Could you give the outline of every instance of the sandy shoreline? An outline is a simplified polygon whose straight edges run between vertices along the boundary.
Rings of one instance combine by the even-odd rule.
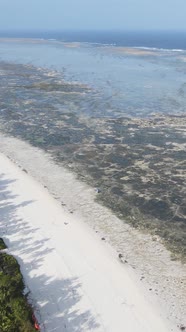
[[[115,245],[110,233],[117,237],[114,228],[109,230],[108,218],[113,219],[103,206],[91,213],[88,199],[94,199],[95,191],[84,184],[78,187],[72,174],[67,172],[61,174],[63,183],[58,178],[58,166],[52,165],[53,173],[49,173],[44,153],[18,140],[1,136],[1,151],[22,166],[22,170],[2,155],[0,157],[1,180],[1,199],[2,209],[1,230],[11,253],[15,255],[22,267],[23,275],[41,315],[39,319],[44,325],[47,331],[61,331],[62,326],[67,331],[133,331],[174,331],[179,330],[178,326],[184,323],[184,294],[178,282],[184,287],[183,283],[185,271],[178,262],[172,262],[168,265],[168,254],[162,248],[160,243],[154,243],[154,248],[149,249],[148,256],[155,254],[155,246],[159,258],[159,262],[153,257],[147,263],[147,238],[135,238],[139,242],[136,248],[127,248],[132,252],[126,254],[129,264],[121,264],[118,259],[116,250],[121,249],[122,255],[124,250],[121,244]],[[56,178],[59,182],[63,199],[62,206],[49,195],[48,190],[31,178],[25,171],[26,170],[42,183],[46,184],[49,189],[60,202],[55,182],[52,188],[51,177]],[[128,247],[137,234],[132,232],[127,225],[123,230]],[[161,263],[165,266],[158,278],[153,273],[152,260],[154,264],[155,271]],[[83,221],[91,224],[92,217],[95,223],[96,235]],[[105,213],[104,217],[106,221],[99,229],[100,213]],[[173,288],[169,299],[166,294],[161,292],[161,287],[170,292],[170,284]],[[117,249],[113,250],[105,241],[100,241],[103,236]],[[78,196],[82,204],[77,212],[76,205]],[[119,228],[119,222],[116,217],[113,221]],[[156,281],[156,291],[152,283],[153,277]],[[140,263],[139,258],[144,250],[144,254]],[[171,308],[171,298],[174,302],[174,307]],[[32,158],[34,165],[29,168]],[[136,261],[132,260],[132,255],[136,257]],[[165,300],[161,303],[159,296]],[[42,157],[44,167],[41,168]],[[118,236],[122,229],[118,228]],[[150,282],[152,291],[149,292]],[[181,299],[179,303],[176,295]],[[53,160],[48,160],[49,165]],[[40,168],[39,178],[37,173]],[[162,285],[158,284],[162,279]],[[142,273],[140,278],[140,268]],[[164,278],[167,280],[165,285]]]
[[[125,328],[129,331],[169,331],[158,313],[153,312],[132,280],[125,269],[116,261],[94,235],[75,218],[64,211],[45,191],[42,187],[12,164],[12,163],[1,154],[0,158],[1,172],[1,201],[4,211],[1,222],[3,237],[8,245],[10,253],[16,256],[20,264],[25,281],[38,308],[41,315],[40,320],[47,331],[59,331],[63,330],[72,331],[121,331]]]

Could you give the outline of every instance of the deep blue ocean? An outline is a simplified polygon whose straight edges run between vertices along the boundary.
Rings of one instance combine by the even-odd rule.
[[[85,42],[103,44],[110,44],[118,46],[133,47],[145,47],[149,48],[172,49],[179,49],[186,50],[186,31],[23,31],[0,31],[0,37],[33,38],[50,39],[54,39],[67,42]]]

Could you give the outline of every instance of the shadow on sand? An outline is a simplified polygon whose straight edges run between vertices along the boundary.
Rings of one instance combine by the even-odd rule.
[[[30,227],[26,220],[21,220],[16,210],[34,202],[32,201],[24,201],[17,205],[13,203],[14,196],[9,189],[9,185],[17,181],[13,179],[8,179],[4,174],[0,174],[0,235],[4,240],[11,253],[12,251],[20,265],[24,279],[30,293],[29,297],[36,311],[36,315],[41,324],[41,330],[45,332],[45,325],[48,331],[58,332],[67,331],[71,332],[92,331],[99,329],[99,324],[90,311],[77,310],[77,304],[81,298],[79,290],[81,285],[78,281],[78,278],[60,279],[48,277],[44,274],[39,275],[34,272],[40,267],[45,264],[45,255],[55,250],[48,244],[49,239],[42,237],[41,241],[37,240],[33,240],[34,236],[38,229],[34,227]],[[31,257],[30,261],[22,261],[21,254],[26,254],[26,257]],[[20,240],[16,239],[21,237],[22,236]]]

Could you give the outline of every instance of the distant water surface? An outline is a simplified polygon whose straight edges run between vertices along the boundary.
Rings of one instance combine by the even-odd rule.
[[[85,83],[101,93],[106,103],[98,110],[106,115],[111,112],[117,116],[122,116],[124,112],[133,116],[134,114],[144,116],[156,112],[171,113],[175,111],[175,106],[177,112],[181,112],[185,111],[186,101],[184,97],[186,81],[186,51],[166,50],[165,49],[147,50],[135,48],[126,48],[109,45],[95,45],[87,42],[75,43],[60,42],[53,40],[40,40],[28,39],[27,41],[17,42],[1,41],[0,56],[1,60],[27,64],[43,67],[61,72],[64,78],[69,81],[73,81]]]
[[[104,44],[128,47],[144,47],[148,48],[169,49],[181,49],[186,50],[186,31],[91,31],[86,31],[0,31],[0,37],[26,38],[30,38],[49,39],[62,41],[67,42],[85,42],[97,44]]]

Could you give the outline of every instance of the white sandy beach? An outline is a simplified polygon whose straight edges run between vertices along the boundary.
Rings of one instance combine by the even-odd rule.
[[[0,153],[0,232],[9,248],[9,252],[17,258],[20,265],[26,285],[30,291],[30,297],[36,309],[36,314],[40,322],[42,331],[53,331],[58,332],[67,331],[71,332],[75,331],[140,332],[157,332],[176,331],[163,316],[159,309],[150,303],[147,296],[135,281],[127,267],[119,261],[114,251],[107,245],[85,224],[75,216],[66,211],[49,195],[47,190],[14,164],[4,155]]]

